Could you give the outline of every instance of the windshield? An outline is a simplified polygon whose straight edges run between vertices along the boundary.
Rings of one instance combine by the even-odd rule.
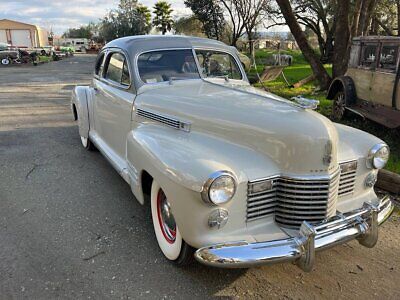
[[[199,49],[195,50],[196,54],[201,70],[203,77],[212,78],[225,78],[238,80],[242,80],[242,75],[240,70],[233,56],[227,53],[213,50],[206,50]]]
[[[199,79],[200,77],[194,58],[193,53],[191,49],[187,49],[183,50],[167,50],[147,52],[140,55],[138,59],[138,69],[141,80],[145,83],[155,83],[173,80],[194,79]]]

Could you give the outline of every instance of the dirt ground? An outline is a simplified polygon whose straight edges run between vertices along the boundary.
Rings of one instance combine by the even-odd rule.
[[[74,84],[89,84],[95,56],[84,55],[36,67],[0,68],[0,299],[134,299],[140,297],[148,299],[339,299],[400,299],[400,215],[398,209],[391,219],[381,227],[379,242],[374,249],[366,249],[354,241],[317,254],[315,267],[311,273],[305,273],[292,264],[285,264],[241,270],[224,270],[209,268],[196,264],[184,269],[174,267],[164,259],[156,244],[148,207],[139,205],[126,184],[98,152],[90,153],[82,149],[76,126],[69,111],[69,94]]]

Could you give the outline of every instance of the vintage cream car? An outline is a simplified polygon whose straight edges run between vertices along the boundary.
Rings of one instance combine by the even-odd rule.
[[[83,146],[90,150],[94,146],[101,151],[130,186],[135,197],[142,204],[149,198],[155,234],[160,248],[166,258],[180,265],[187,263],[193,256],[200,262],[211,266],[236,268],[290,261],[296,262],[305,272],[311,270],[314,262],[315,251],[356,239],[364,246],[372,247],[377,243],[379,225],[389,217],[394,207],[388,197],[378,198],[373,189],[378,170],[384,167],[388,159],[389,149],[383,141],[362,131],[334,123],[311,109],[316,104],[301,98],[298,104],[250,87],[236,50],[219,42],[207,39],[173,36],[136,36],[114,40],[103,48],[97,59],[92,86],[76,86],[72,96],[72,111],[79,124],[79,133]]]

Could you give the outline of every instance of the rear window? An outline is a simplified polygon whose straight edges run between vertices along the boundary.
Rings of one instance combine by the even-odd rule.
[[[155,83],[173,80],[199,79],[200,77],[192,50],[188,49],[189,50],[166,50],[149,52],[141,54],[138,59],[138,69],[141,80],[145,83]]]

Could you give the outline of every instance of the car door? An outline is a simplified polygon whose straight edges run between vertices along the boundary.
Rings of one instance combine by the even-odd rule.
[[[355,85],[358,98],[363,100],[370,101],[374,74],[376,66],[378,50],[378,43],[367,43],[362,45],[361,55],[358,68],[353,68],[348,70],[347,74],[353,79]]]
[[[372,89],[371,98],[371,102],[384,105],[390,107],[392,107],[393,92],[395,83],[398,58],[399,46],[395,44],[387,43],[383,43],[380,48],[379,55],[379,60],[377,61],[377,65],[375,73],[373,77]]]
[[[110,158],[121,159],[126,158],[126,137],[131,128],[131,113],[135,95],[131,86],[131,80],[129,62],[123,52],[119,50],[112,50],[107,53],[105,60],[104,67],[100,78],[94,81],[94,89],[95,97],[93,105],[94,115],[94,129],[100,141],[103,145],[103,149]]]

